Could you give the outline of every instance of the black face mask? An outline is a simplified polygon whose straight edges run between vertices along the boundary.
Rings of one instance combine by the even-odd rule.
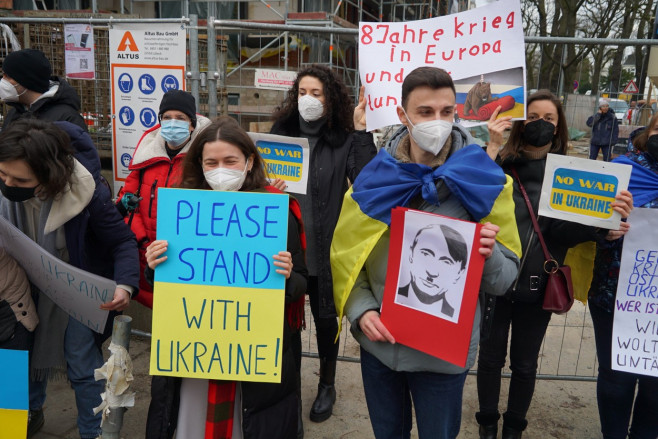
[[[658,135],[653,135],[649,137],[646,145],[647,151],[654,159],[654,160],[658,161]]]
[[[35,191],[36,187],[28,188],[17,187],[11,186],[7,186],[1,178],[0,181],[0,191],[4,197],[10,201],[15,202],[22,202],[30,199],[35,196]]]
[[[555,125],[542,119],[540,119],[527,123],[524,128],[523,134],[526,144],[536,147],[542,147],[548,145],[552,141],[556,127]]]

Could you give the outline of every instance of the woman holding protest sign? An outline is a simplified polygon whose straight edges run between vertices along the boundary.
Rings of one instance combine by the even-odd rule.
[[[132,293],[136,292],[139,279],[139,264],[136,244],[134,236],[112,204],[109,189],[100,175],[100,162],[92,141],[87,132],[67,122],[49,123],[33,119],[15,121],[0,133],[0,215],[18,228],[44,250],[78,268],[115,280],[118,285],[107,303],[100,306],[103,310],[122,311],[128,307]],[[100,347],[100,336],[77,319],[68,315],[40,291],[35,296],[39,320],[30,359],[30,419],[28,423],[28,434],[34,434],[44,423],[42,407],[45,402],[47,379],[65,370],[75,392],[78,411],[78,427],[81,438],[95,438],[100,434],[101,413],[94,414],[93,409],[101,404],[101,396],[105,383],[94,379],[94,371],[104,363]]]
[[[338,328],[333,297],[333,285],[329,257],[329,250],[344,195],[348,187],[348,179],[353,182],[361,170],[376,154],[372,134],[365,132],[365,101],[361,95],[359,105],[355,108],[344,84],[330,68],[320,65],[312,65],[300,71],[281,108],[274,115],[274,124],[270,133],[308,139],[310,151],[309,175],[306,194],[297,196],[301,206],[305,227],[309,236],[307,254],[309,274],[308,294],[315,324],[320,362],[320,377],[317,395],[310,411],[310,419],[315,422],[323,422],[331,416],[336,394],[334,385],[338,345],[335,341]],[[301,336],[297,332],[295,342],[297,370],[301,367]],[[303,435],[301,423],[298,438]]]
[[[214,381],[195,379],[183,379],[180,388],[180,404],[170,413],[178,413],[177,421],[169,420],[173,426],[169,433],[156,436],[147,431],[147,437],[170,438],[175,427],[177,436],[189,439],[218,438],[274,438],[287,439],[296,436],[298,411],[295,380],[296,374],[291,346],[291,317],[288,305],[297,301],[306,291],[307,273],[304,257],[304,241],[300,210],[296,201],[291,197],[288,225],[288,243],[286,249],[273,256],[273,262],[276,272],[286,277],[285,290],[287,313],[284,325],[281,372],[281,382],[276,384],[248,382]],[[279,191],[268,187],[262,160],[253,142],[235,120],[229,117],[220,117],[200,133],[193,141],[184,161],[181,188],[225,191]],[[146,259],[150,271],[166,259],[167,241],[156,240],[146,248]]]
[[[612,370],[612,332],[616,297],[623,243],[622,239],[597,242],[597,249],[593,279],[590,289],[588,303],[593,323],[598,359],[597,397],[602,433],[605,439],[629,438],[640,439],[658,438],[658,378],[640,374]],[[634,200],[640,207],[653,209],[658,208],[658,115],[654,115],[646,129],[635,138],[633,151],[612,161],[633,166],[629,188]]]
[[[521,187],[525,189],[536,216],[548,153],[567,155],[568,128],[560,100],[547,90],[539,90],[527,99],[527,120],[511,123],[509,117],[497,119],[498,111],[494,112],[488,124],[490,139],[487,151],[515,181],[513,193],[516,219],[523,251],[519,274],[505,296],[492,298],[488,305],[493,311],[493,316],[484,316],[491,321],[489,334],[484,336],[480,345],[477,380],[480,410],[476,415],[481,438],[492,439],[497,437],[499,414],[498,409],[502,369],[505,363],[509,333],[511,327],[510,357],[512,374],[510,382],[507,409],[503,416],[503,439],[520,438],[527,425],[526,415],[534,392],[538,354],[552,314],[541,307],[545,284],[541,282],[545,258],[530,215]],[[627,230],[609,231],[566,221],[543,217],[537,221],[550,254],[562,266],[568,248],[583,242],[617,238]],[[632,208],[632,199],[628,191],[623,191],[612,207],[626,218]],[[511,125],[510,137],[499,152],[504,132]]]

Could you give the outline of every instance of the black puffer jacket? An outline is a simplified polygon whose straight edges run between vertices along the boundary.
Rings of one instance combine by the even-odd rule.
[[[39,99],[28,108],[22,104],[12,102],[6,104],[13,107],[6,116],[3,125],[3,129],[5,128],[15,120],[25,117],[33,117],[40,120],[47,121],[67,121],[79,126],[87,132],[87,127],[83,118],[80,113],[81,105],[80,98],[74,88],[63,78],[53,76],[50,80],[50,89]]]
[[[519,234],[522,246],[522,258],[518,276],[508,292],[512,299],[530,301],[535,301],[543,296],[543,289],[531,290],[539,285],[545,259],[541,245],[534,230],[527,206],[518,184],[511,171],[512,168],[516,169],[531,202],[536,217],[545,170],[546,159],[530,160],[523,158],[516,158],[504,161],[502,166],[506,174],[511,175],[514,180],[513,198],[515,203],[515,212]],[[545,217],[538,217],[538,223],[550,254],[559,264],[563,264],[568,249],[582,242],[597,240],[596,228],[572,222]]]
[[[330,130],[325,127],[311,155],[309,168],[310,187],[313,203],[312,211],[315,224],[315,236],[307,236],[307,240],[313,239],[317,251],[316,260],[318,281],[320,316],[324,318],[336,317],[336,313],[333,297],[333,286],[330,262],[330,246],[341,209],[344,195],[348,188],[348,178],[352,183],[363,168],[377,153],[371,133],[356,131],[350,134],[336,130]],[[276,122],[272,128],[270,133],[294,137],[300,137],[298,117],[290,117],[291,123]]]

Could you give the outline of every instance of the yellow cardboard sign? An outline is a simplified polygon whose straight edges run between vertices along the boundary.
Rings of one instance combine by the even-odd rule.
[[[167,241],[166,260],[155,269],[152,339],[150,373],[154,375],[260,382],[280,382],[284,320],[285,276],[276,272],[273,256],[287,247],[288,195],[278,194],[160,188],[158,195],[157,236]]]
[[[0,439],[7,439],[26,438],[27,433],[28,410],[0,409]]]
[[[185,285],[176,283],[156,282],[154,286],[154,305],[150,371],[151,375],[163,375],[198,378],[264,382],[280,382],[280,374],[284,309],[284,290],[221,287],[204,285]]]

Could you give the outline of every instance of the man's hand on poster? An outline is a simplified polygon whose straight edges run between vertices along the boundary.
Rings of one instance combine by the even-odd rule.
[[[358,105],[355,107],[353,115],[354,126],[355,130],[366,130],[366,110],[365,112],[366,100],[364,95],[365,93],[365,86],[362,85],[360,88]]]
[[[491,158],[495,160],[498,154],[499,149],[503,145],[504,139],[503,135],[505,130],[510,129],[512,125],[511,116],[507,116],[497,119],[498,115],[502,108],[501,106],[498,106],[491,116],[487,124],[487,126],[489,133],[489,140],[486,151]]]
[[[117,287],[114,293],[113,300],[100,305],[100,309],[111,311],[122,311],[128,308],[130,301],[131,294],[122,288]]]
[[[358,323],[361,330],[368,338],[371,341],[388,342],[394,345],[395,341],[394,338],[381,321],[379,312],[375,310],[368,310],[359,319]]]
[[[146,257],[146,261],[149,267],[154,270],[161,263],[167,260],[167,256],[160,257],[167,249],[169,243],[165,240],[155,240],[148,245],[145,256]]]
[[[500,229],[499,226],[487,222],[481,229],[480,234],[480,244],[479,253],[487,260],[492,254],[496,236]]]
[[[283,180],[279,178],[275,178],[275,179],[271,181],[271,186],[272,186],[281,191],[285,191],[287,188],[287,183]]]
[[[279,267],[276,272],[285,276],[286,280],[290,278],[290,276],[293,266],[291,253],[287,251],[281,251],[272,257],[275,259],[274,265]]]

